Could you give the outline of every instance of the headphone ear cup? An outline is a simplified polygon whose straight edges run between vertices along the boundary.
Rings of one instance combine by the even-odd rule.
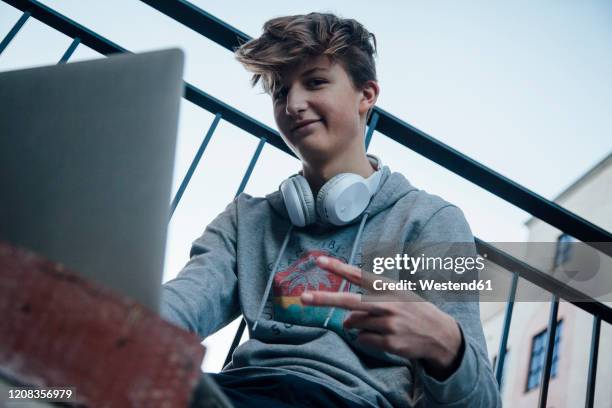
[[[292,224],[298,227],[302,227],[314,223],[316,219],[316,215],[313,196],[307,181],[302,175],[296,175],[287,179],[281,184],[279,189],[283,198],[284,204]]]
[[[315,202],[314,197],[311,190],[306,178],[301,175],[298,175],[292,178],[299,196],[304,214],[305,225],[313,224],[316,220],[316,215]]]
[[[328,197],[330,191],[342,180],[347,177],[349,177],[353,174],[347,173],[340,173],[333,177],[324,184],[319,191],[317,196],[316,205],[316,210],[318,214],[324,222],[329,223],[331,222],[325,206],[327,197]]]

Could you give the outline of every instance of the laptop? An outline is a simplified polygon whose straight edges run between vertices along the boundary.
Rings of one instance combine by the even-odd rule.
[[[184,54],[178,48],[140,54],[118,54],[105,59],[0,73],[0,229],[0,239],[32,250],[52,260],[60,262],[89,279],[107,286],[157,312],[159,308],[177,131],[179,107],[183,89]],[[202,375],[194,393],[201,406],[232,407],[232,404],[210,377]],[[9,386],[0,377],[0,393]]]
[[[118,54],[102,59],[0,73],[0,213],[0,239],[32,250],[54,261],[60,262],[89,279],[112,288],[157,312],[159,307],[180,100],[183,92],[183,52],[177,48],[140,54]]]

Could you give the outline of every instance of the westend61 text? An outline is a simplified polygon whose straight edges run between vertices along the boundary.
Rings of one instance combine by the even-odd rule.
[[[446,282],[438,282],[434,280],[418,280],[418,289],[425,291],[429,291],[433,290],[440,291],[493,291],[492,287],[491,280],[473,280],[469,282],[454,282],[450,281]],[[375,280],[373,283],[373,288],[378,291],[397,290],[408,290],[412,291],[417,290],[417,281],[402,280],[394,282],[386,282],[382,280]]]

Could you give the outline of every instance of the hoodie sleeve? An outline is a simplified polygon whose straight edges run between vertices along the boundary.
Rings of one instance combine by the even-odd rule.
[[[461,407],[501,407],[501,401],[496,381],[489,361],[486,343],[481,322],[478,294],[469,292],[461,299],[453,298],[453,301],[446,301],[440,296],[428,300],[450,315],[458,322],[463,338],[463,355],[455,372],[442,381],[430,376],[419,366],[418,372],[421,377],[426,406],[450,408]],[[424,254],[428,256],[453,256],[476,257],[477,254],[472,233],[462,211],[454,205],[448,205],[439,209],[425,224],[414,245],[417,254]],[[477,273],[475,269],[470,278],[477,279]]]
[[[206,227],[202,236],[193,242],[190,253],[190,259],[176,277],[163,285],[162,289],[160,313],[164,319],[198,335],[201,340],[220,329],[239,316],[240,312],[237,293],[236,254],[236,199]]]

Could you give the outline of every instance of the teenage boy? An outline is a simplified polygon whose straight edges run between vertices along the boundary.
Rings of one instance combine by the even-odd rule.
[[[400,173],[393,173],[374,156],[366,155],[364,139],[366,122],[379,94],[374,61],[376,38],[355,20],[339,18],[331,14],[312,13],[276,18],[265,23],[263,35],[242,45],[236,52],[237,59],[253,74],[253,86],[261,79],[264,90],[272,96],[275,121],[284,140],[302,162],[302,171],[283,182],[278,191],[259,199],[242,193],[216,217],[192,246],[189,262],[175,279],[164,285],[162,315],[204,339],[243,313],[248,325],[250,339],[235,350],[231,362],[219,374],[210,374],[236,406],[443,407],[500,407],[499,395],[487,355],[477,301],[448,302],[432,296],[431,301],[412,301],[420,296],[409,292],[392,292],[390,302],[363,302],[360,297],[372,276],[358,269],[370,244],[384,240],[397,241],[400,254],[408,244],[415,254],[432,254],[428,243],[470,243],[462,255],[475,255],[473,236],[460,208],[412,186]]]

